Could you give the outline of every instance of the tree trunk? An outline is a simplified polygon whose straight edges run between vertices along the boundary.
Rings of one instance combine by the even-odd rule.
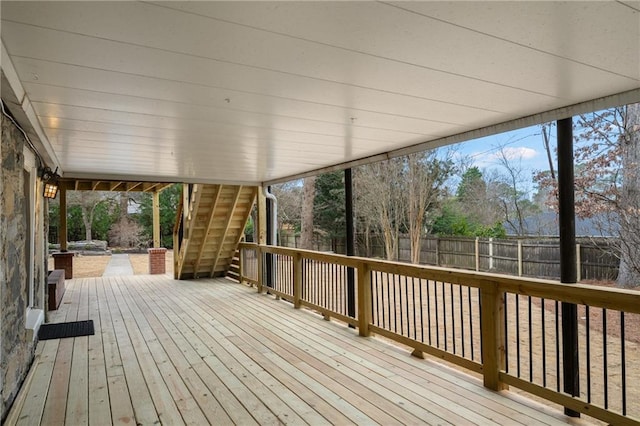
[[[313,231],[314,227],[313,220],[313,211],[315,195],[315,187],[316,177],[312,176],[304,179],[303,188],[303,192],[301,226],[300,248],[309,250],[313,250]]]
[[[619,215],[620,257],[620,268],[616,283],[618,287],[628,288],[640,286],[640,104],[627,105],[626,118],[626,131],[621,142],[622,146],[622,165],[623,179],[620,197]]]
[[[119,218],[122,219],[126,217],[128,217],[128,211],[129,197],[128,192],[122,192],[120,193],[119,202]]]
[[[89,242],[92,238],[92,225],[93,213],[92,215],[93,209],[86,206],[82,206],[82,218],[85,229],[85,240]]]

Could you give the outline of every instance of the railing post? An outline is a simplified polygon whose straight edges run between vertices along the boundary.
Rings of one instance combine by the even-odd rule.
[[[238,247],[238,279],[240,284],[244,283],[243,282],[243,267],[244,255],[244,251],[242,247]]]
[[[263,280],[264,270],[262,250],[260,246],[259,245],[256,249],[257,263],[258,268],[257,279],[258,282],[257,287],[258,293],[262,293],[263,291]]]
[[[581,246],[578,242],[578,244],[576,244],[576,282],[578,283],[582,280],[581,273]]]
[[[296,253],[293,257],[293,288],[294,304],[294,308],[298,309],[301,307],[302,291],[302,286],[303,276],[302,272],[303,266],[302,256],[300,253]]]
[[[481,288],[481,304],[482,308],[481,321],[482,354],[483,364],[483,372],[484,386],[495,391],[506,389],[507,385],[501,382],[499,378],[499,373],[505,366],[505,350],[504,341],[505,337],[504,326],[504,299],[505,293],[498,290],[497,284],[492,286]]]
[[[366,263],[363,263],[358,266],[357,271],[358,277],[357,281],[358,301],[358,321],[359,335],[367,338],[370,334],[369,325],[372,321],[372,313],[371,309],[372,299],[371,284],[370,269]]]

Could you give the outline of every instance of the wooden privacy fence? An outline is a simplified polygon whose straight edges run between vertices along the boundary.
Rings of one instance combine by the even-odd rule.
[[[305,306],[320,312],[326,319],[337,318],[356,328],[362,337],[375,333],[413,348],[416,356],[427,353],[483,375],[484,385],[497,391],[511,385],[574,410],[613,424],[640,424],[640,332],[640,292],[576,284],[571,285],[550,281],[417,265],[270,246],[242,243],[240,247],[240,281],[256,285],[260,293],[266,291],[290,302],[297,308]],[[578,313],[579,390],[574,396],[564,392],[563,372],[562,303],[576,304]],[[352,294],[346,279],[350,268],[355,276]]]
[[[421,264],[531,277],[556,279],[560,278],[560,251],[558,238],[495,239],[487,238],[453,237],[424,237],[422,241],[420,260]],[[593,239],[583,238],[577,245],[577,263],[579,279],[594,280],[612,280],[617,278],[619,263],[617,243],[615,239]],[[365,237],[359,236],[358,253],[366,257],[385,257],[384,244],[379,236],[368,236],[369,244],[364,244]],[[398,241],[398,250],[397,257],[399,261],[409,262],[411,258],[410,244],[408,236],[401,236]],[[338,250],[342,247],[339,243]]]

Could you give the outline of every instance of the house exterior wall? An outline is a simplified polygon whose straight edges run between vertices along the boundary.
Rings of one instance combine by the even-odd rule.
[[[47,222],[45,211],[46,203],[40,193],[41,185],[38,179],[34,153],[26,145],[25,138],[17,127],[3,115],[1,125],[2,130],[0,154],[2,166],[0,172],[0,396],[0,419],[4,420],[33,361],[37,339],[35,335],[40,321],[35,320],[36,325],[29,329],[27,324],[35,318],[43,317],[45,304],[44,293],[46,274],[46,247],[45,243]]]

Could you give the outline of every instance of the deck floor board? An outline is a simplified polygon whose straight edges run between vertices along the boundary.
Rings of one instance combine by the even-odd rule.
[[[176,281],[167,276],[144,275],[68,280],[66,293],[59,310],[51,313],[50,322],[58,322],[93,319],[96,332],[94,336],[45,341],[38,344],[33,378],[19,411],[8,417],[22,424],[242,424],[482,424],[570,424],[576,422],[556,410],[507,391],[493,392],[485,389],[479,379],[429,358],[421,360],[409,356],[408,350],[374,337],[360,338],[356,331],[334,321],[327,322],[311,311],[293,309],[292,305],[225,279]]]

